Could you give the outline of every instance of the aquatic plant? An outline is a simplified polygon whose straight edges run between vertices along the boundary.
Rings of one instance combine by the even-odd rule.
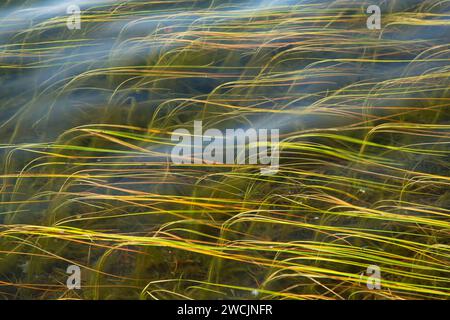
[[[366,26],[368,1],[256,1],[252,0],[96,1],[75,1],[82,10],[80,28],[67,29],[67,1],[7,1],[0,4],[0,296],[5,299],[446,299],[450,297],[450,182],[449,1],[391,1],[382,3],[382,29],[370,30]],[[204,128],[271,128],[280,130],[280,161],[278,173],[266,177],[255,164],[173,164],[170,159],[172,133],[181,128],[192,128],[194,121],[202,121]],[[82,283],[80,290],[69,290],[66,285],[68,265],[81,267]],[[369,265],[381,268],[381,288],[373,290],[367,287]]]

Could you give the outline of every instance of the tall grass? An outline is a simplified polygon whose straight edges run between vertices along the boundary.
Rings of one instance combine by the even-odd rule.
[[[3,299],[446,299],[450,298],[450,182],[449,1],[391,1],[382,3],[382,30],[367,30],[367,2],[355,1],[98,1],[82,2],[82,29],[67,30],[64,1],[5,1],[0,8],[0,294]],[[281,133],[280,171],[274,176],[261,176],[256,165],[175,165],[170,161],[171,133],[178,128],[192,128],[193,120],[202,120],[205,128],[279,128]],[[72,263],[82,268],[82,290],[68,290],[66,268]],[[381,267],[381,290],[368,290],[366,269],[370,265]]]

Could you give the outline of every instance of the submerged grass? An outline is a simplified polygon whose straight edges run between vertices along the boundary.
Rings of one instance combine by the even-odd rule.
[[[32,1],[8,1],[0,6],[0,140],[0,223],[0,295],[6,299],[444,299],[450,298],[450,131],[449,58],[450,1],[391,1],[383,6],[383,29],[367,30],[367,3],[356,1],[178,1],[92,1],[83,5],[81,30],[66,29],[65,5]],[[171,133],[178,128],[192,128],[194,120],[202,120],[205,128],[280,128],[280,171],[274,176],[261,176],[256,165],[175,165],[170,162]],[[68,290],[66,268],[72,263],[82,268],[82,290]],[[381,267],[382,289],[368,290],[366,269],[370,264]]]

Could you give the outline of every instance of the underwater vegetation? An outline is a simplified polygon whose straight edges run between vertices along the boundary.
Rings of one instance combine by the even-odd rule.
[[[404,0],[382,1],[264,0],[30,1],[3,0],[0,7],[0,299],[449,299],[450,291],[450,0]],[[279,129],[279,170],[273,175],[262,175],[257,164],[172,163],[170,156],[174,143],[170,136],[178,129],[193,130],[194,121],[202,121],[203,128]],[[367,28],[369,5],[381,7],[381,30]],[[68,266],[79,266],[82,287],[73,289],[67,287]],[[80,28],[67,28],[68,5],[81,7]],[[370,265],[380,269],[380,287],[368,286]]]

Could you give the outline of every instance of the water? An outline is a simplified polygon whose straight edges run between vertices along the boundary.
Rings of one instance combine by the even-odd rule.
[[[365,8],[374,1],[175,1],[171,2],[105,1],[22,1],[0,5],[0,132],[2,175],[0,214],[3,227],[1,251],[18,253],[1,256],[0,280],[17,284],[2,288],[5,298],[55,298],[64,292],[65,267],[70,264],[82,265],[88,289],[68,296],[90,298],[136,298],[150,281],[182,278],[247,287],[238,293],[223,289],[225,297],[249,297],[273,270],[263,263],[278,259],[267,241],[282,246],[293,241],[329,241],[334,237],[339,244],[374,250],[381,256],[384,249],[408,259],[415,255],[362,236],[355,240],[347,233],[352,228],[367,228],[373,236],[389,232],[392,237],[420,242],[431,229],[439,244],[443,244],[449,197],[445,180],[448,175],[449,4],[432,1],[393,1],[382,4],[382,30],[367,30]],[[176,168],[168,163],[170,132],[178,128],[192,129],[194,120],[202,120],[206,128],[258,128],[279,129],[285,142],[281,163],[285,170],[281,175],[263,182],[254,177],[255,169],[204,167]],[[382,209],[411,216],[422,216],[418,207],[435,205],[444,215],[442,225],[431,223],[422,229],[391,217],[367,222],[363,208],[360,217],[344,218],[332,214],[344,201],[371,210],[386,201],[413,203],[414,209]],[[261,210],[271,217],[343,228],[337,231],[246,221],[235,222],[238,226],[227,226],[241,214]],[[217,258],[222,249],[216,251],[184,249],[179,245],[218,245],[223,241],[239,246],[254,240],[263,250],[242,249],[246,262]],[[342,265],[315,261],[305,265],[356,274],[370,261],[353,256],[345,269]],[[68,30],[66,9],[71,3],[81,7],[81,30]],[[200,299],[206,294],[189,289],[189,283],[174,287],[169,282],[160,287]],[[331,294],[302,278],[304,290],[288,290],[291,294]],[[35,234],[26,226],[75,228],[79,234],[65,237],[63,231],[43,229]],[[279,293],[293,284],[283,277],[268,289]],[[24,288],[23,283],[45,284],[57,293]],[[305,266],[280,248],[280,265],[292,258],[296,267]],[[341,294],[347,296],[344,282],[329,277],[330,286],[343,287]],[[378,145],[354,145],[351,139],[366,140]],[[397,278],[391,262],[386,271],[394,282]],[[435,276],[446,277],[441,259]],[[419,256],[430,248],[418,248]],[[423,294],[406,292],[405,297]],[[326,258],[344,259],[345,255]]]

